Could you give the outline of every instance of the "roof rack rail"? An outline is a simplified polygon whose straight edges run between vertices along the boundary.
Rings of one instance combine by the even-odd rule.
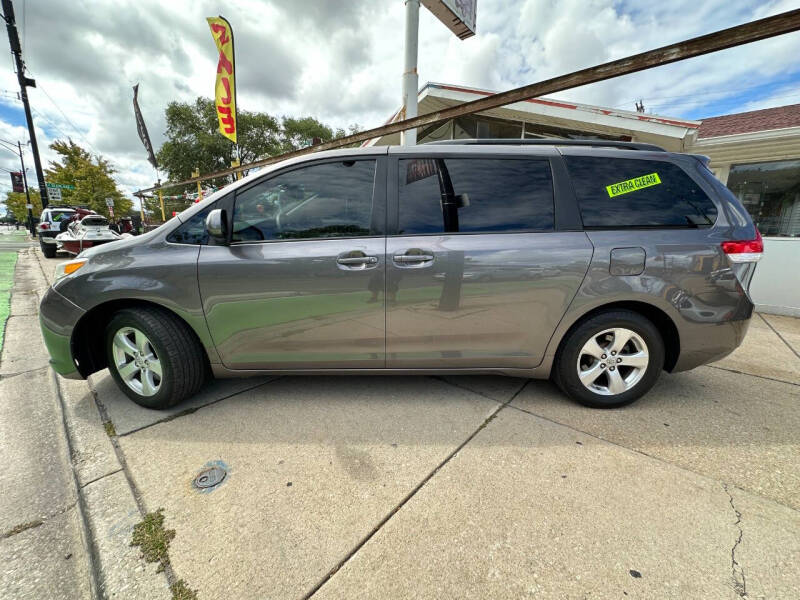
[[[486,138],[484,139],[473,139],[443,140],[427,142],[424,145],[521,145],[544,146],[580,146],[607,147],[631,150],[667,152],[664,148],[652,144],[611,140],[586,140],[578,139],[534,138],[523,139],[515,138]]]

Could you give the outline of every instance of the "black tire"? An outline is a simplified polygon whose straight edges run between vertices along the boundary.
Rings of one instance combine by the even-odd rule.
[[[39,241],[41,250],[43,254],[46,258],[56,258],[57,246],[54,244],[49,244],[43,242],[40,235],[40,239]]]
[[[611,310],[594,315],[573,327],[561,343],[553,369],[553,378],[562,391],[572,399],[586,406],[594,408],[616,408],[630,404],[648,392],[656,382],[663,368],[665,351],[663,340],[658,330],[652,322],[638,313],[627,310]],[[582,348],[591,338],[611,328],[624,328],[632,331],[642,338],[648,348],[649,362],[638,382],[624,392],[613,395],[606,395],[592,391],[583,384],[578,375],[578,359]]]
[[[174,406],[196,393],[204,383],[207,372],[204,351],[185,322],[166,310],[153,307],[121,309],[112,318],[105,330],[105,349],[110,373],[121,390],[136,403],[147,408],[163,410]],[[114,336],[122,329],[127,327],[134,328],[145,334],[161,364],[162,375],[156,394],[148,396],[137,393],[122,378],[117,369],[112,348]]]

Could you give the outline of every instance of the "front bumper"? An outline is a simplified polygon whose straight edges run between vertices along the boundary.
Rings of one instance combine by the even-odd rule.
[[[65,378],[76,379],[83,379],[74,360],[71,347],[71,337],[75,326],[85,311],[68,300],[50,286],[40,304],[39,319],[44,341],[50,355],[50,364],[57,373]]]

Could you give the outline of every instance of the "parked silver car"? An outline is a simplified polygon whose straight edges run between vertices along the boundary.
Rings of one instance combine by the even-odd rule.
[[[42,211],[39,222],[36,227],[37,236],[39,240],[40,248],[44,256],[48,258],[52,258],[56,256],[57,250],[56,236],[60,234],[63,230],[63,225],[68,222],[75,213],[74,209],[70,207],[54,206],[50,206]]]
[[[41,302],[41,326],[56,371],[65,377],[80,378],[107,367],[125,394],[144,407],[167,408],[195,393],[209,374],[226,377],[273,373],[425,374],[488,373],[552,379],[572,398],[592,407],[615,407],[635,401],[652,387],[661,371],[683,371],[724,357],[744,339],[753,309],[747,290],[762,249],[761,237],[740,203],[708,170],[703,157],[667,153],[653,146],[612,142],[475,140],[413,147],[385,147],[322,152],[279,163],[226,187],[147,235],[83,252],[76,260],[60,265],[57,280]]]

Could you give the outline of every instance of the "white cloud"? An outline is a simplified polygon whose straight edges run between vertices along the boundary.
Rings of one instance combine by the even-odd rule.
[[[127,192],[152,184],[155,176],[137,136],[131,104],[133,83],[140,83],[140,103],[155,147],[164,140],[164,109],[171,100],[187,101],[213,92],[216,53],[205,19],[222,11],[234,27],[238,63],[237,82],[240,107],[280,115],[311,115],[338,128],[357,122],[366,128],[380,125],[400,105],[405,11],[402,0],[248,0],[222,5],[210,0],[143,0],[76,2],[41,0],[26,3],[25,31],[21,31],[28,66],[43,89],[30,89],[44,162],[53,158],[47,144],[65,135],[110,159],[118,171],[117,180]],[[426,10],[421,10],[419,71],[421,83],[435,81],[500,90],[519,86],[800,6],[799,1],[743,2],[679,0],[659,4],[612,0],[480,0],[478,7],[478,35],[465,41],[458,40]],[[638,97],[664,115],[716,114],[714,106],[725,106],[725,112],[799,102],[800,34],[790,35],[556,94],[561,99],[632,109]],[[0,73],[0,89],[17,92],[16,76],[8,67]],[[4,139],[27,139],[24,129],[4,123]],[[0,111],[8,119],[8,106],[20,107],[3,92]],[[0,150],[0,167],[13,168],[14,156]],[[17,4],[17,21],[22,26],[22,4]],[[0,172],[0,189],[7,189],[6,177]],[[43,90],[59,105],[58,111]]]

